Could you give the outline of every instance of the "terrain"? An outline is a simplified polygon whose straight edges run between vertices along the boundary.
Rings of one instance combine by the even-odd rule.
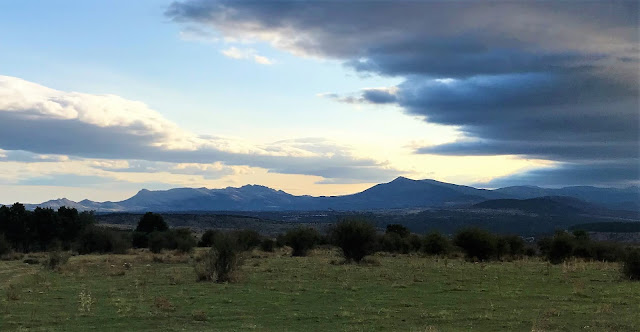
[[[510,262],[471,263],[455,258],[446,259],[413,255],[375,254],[374,263],[361,265],[342,265],[336,250],[317,249],[308,257],[289,257],[290,253],[284,249],[274,253],[248,252],[236,283],[220,284],[195,281],[192,256],[167,252],[155,255],[142,251],[133,251],[126,255],[97,255],[75,256],[58,272],[45,270],[39,265],[27,265],[20,261],[0,261],[0,331],[36,330],[84,331],[98,328],[104,330],[189,331],[222,330],[292,331],[307,330],[348,330],[456,331],[465,330],[490,331],[504,330],[515,331],[585,330],[590,331],[630,331],[640,326],[639,304],[640,283],[621,280],[618,263],[570,261],[560,265],[552,265],[537,259],[527,259]]]

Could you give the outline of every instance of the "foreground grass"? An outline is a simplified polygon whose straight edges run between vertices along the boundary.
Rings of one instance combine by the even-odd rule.
[[[85,331],[90,329],[113,330],[209,331],[214,330],[363,331],[378,330],[419,331],[501,330],[518,331],[592,330],[597,331],[634,331],[640,326],[640,283],[621,280],[618,264],[576,262],[555,266],[536,260],[476,264],[457,259],[441,259],[413,256],[376,256],[378,264],[360,265],[331,264],[340,261],[336,251],[316,250],[311,257],[291,258],[285,252],[248,254],[235,284],[196,283],[191,257],[167,254],[155,256],[140,252],[129,255],[75,256],[58,272],[48,271],[37,265],[27,265],[19,261],[1,261],[0,269],[0,331],[43,330]]]

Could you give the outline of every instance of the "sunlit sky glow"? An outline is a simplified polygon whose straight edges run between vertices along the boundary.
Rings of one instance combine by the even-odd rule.
[[[638,53],[638,2],[495,2],[488,4],[465,2],[249,2],[191,0],[89,1],[36,0],[0,2],[0,150],[0,203],[37,202],[60,197],[101,201],[125,199],[143,188],[203,187],[216,188],[257,183],[294,194],[333,195],[352,193],[399,176],[423,178],[490,188],[515,184],[628,186],[638,183]]]

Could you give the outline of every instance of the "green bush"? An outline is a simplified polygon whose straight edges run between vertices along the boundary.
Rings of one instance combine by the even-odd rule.
[[[406,237],[410,234],[410,230],[406,227],[400,224],[390,224],[386,226],[386,229],[385,234],[388,234],[393,233],[397,234],[401,237]]]
[[[47,258],[44,263],[44,265],[47,269],[52,270],[57,270],[63,265],[67,263],[70,257],[70,256],[67,252],[63,252],[59,250],[55,250],[50,252]]]
[[[320,235],[317,230],[313,228],[305,227],[298,227],[300,228],[293,229],[286,232],[284,237],[286,245],[290,246],[292,249],[292,256],[306,256],[310,250],[311,250],[316,246],[320,239]]]
[[[376,242],[376,232],[374,227],[369,223],[362,220],[348,219],[349,220],[344,220],[336,224],[331,231],[331,235],[333,243],[342,249],[343,255],[347,261],[353,261],[357,263],[361,262],[364,257],[375,252]]]
[[[196,265],[195,269],[198,281],[215,281],[220,283],[233,281],[234,272],[238,264],[239,259],[237,244],[237,239],[227,234],[223,234],[213,243],[212,247]]]
[[[454,244],[462,249],[467,259],[470,260],[476,259],[480,261],[485,261],[490,259],[496,255],[497,245],[495,236],[484,230],[476,228],[470,228],[459,231],[454,238]]]
[[[124,254],[129,249],[131,241],[123,231],[117,231],[95,226],[89,226],[81,232],[75,244],[75,247],[79,254],[102,253],[109,253]]]
[[[246,230],[240,230],[232,232],[232,236],[235,238],[236,244],[238,249],[242,251],[247,251],[252,249],[260,245],[262,238],[257,231],[245,229]]]
[[[573,251],[575,247],[575,240],[572,236],[565,232],[557,232],[552,239],[550,245],[549,251],[547,255],[548,260],[553,264],[559,264],[563,262],[572,255]]]
[[[380,250],[391,253],[407,253],[410,251],[410,247],[408,241],[399,234],[395,232],[386,232],[380,239]]]
[[[513,257],[519,257],[523,255],[525,246],[524,240],[520,236],[514,235],[504,235],[500,236],[496,236],[496,255],[499,259],[506,255]]]
[[[634,249],[629,251],[624,260],[622,268],[623,275],[628,279],[633,280],[640,280],[640,249]]]
[[[167,240],[165,236],[165,232],[161,232],[157,231],[159,232],[154,232],[149,235],[148,238],[148,247],[152,253],[161,253],[163,249],[167,248]]]
[[[198,246],[201,247],[211,247],[215,241],[215,240],[221,233],[221,231],[217,230],[206,230],[202,235],[200,241],[198,242]]]
[[[269,238],[264,238],[260,245],[260,249],[265,252],[273,252],[275,248],[276,243],[273,239]]]
[[[434,231],[424,236],[422,247],[422,251],[430,255],[444,255],[448,253],[451,249],[450,241],[447,237],[436,231]]]

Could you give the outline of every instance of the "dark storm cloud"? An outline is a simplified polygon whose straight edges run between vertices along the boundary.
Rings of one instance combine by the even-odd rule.
[[[544,183],[573,178],[575,183],[634,181],[638,179],[639,129],[639,7],[637,1],[487,2],[462,2],[280,1],[276,2],[191,0],[172,3],[166,14],[177,22],[207,26],[227,37],[266,41],[279,48],[298,54],[343,60],[346,66],[364,73],[404,77],[405,81],[393,91],[365,89],[357,95],[324,94],[327,97],[348,103],[399,104],[407,113],[422,116],[427,122],[457,126],[470,140],[417,149],[418,153],[454,155],[491,155],[512,154],[563,162],[562,167],[527,175]]]

